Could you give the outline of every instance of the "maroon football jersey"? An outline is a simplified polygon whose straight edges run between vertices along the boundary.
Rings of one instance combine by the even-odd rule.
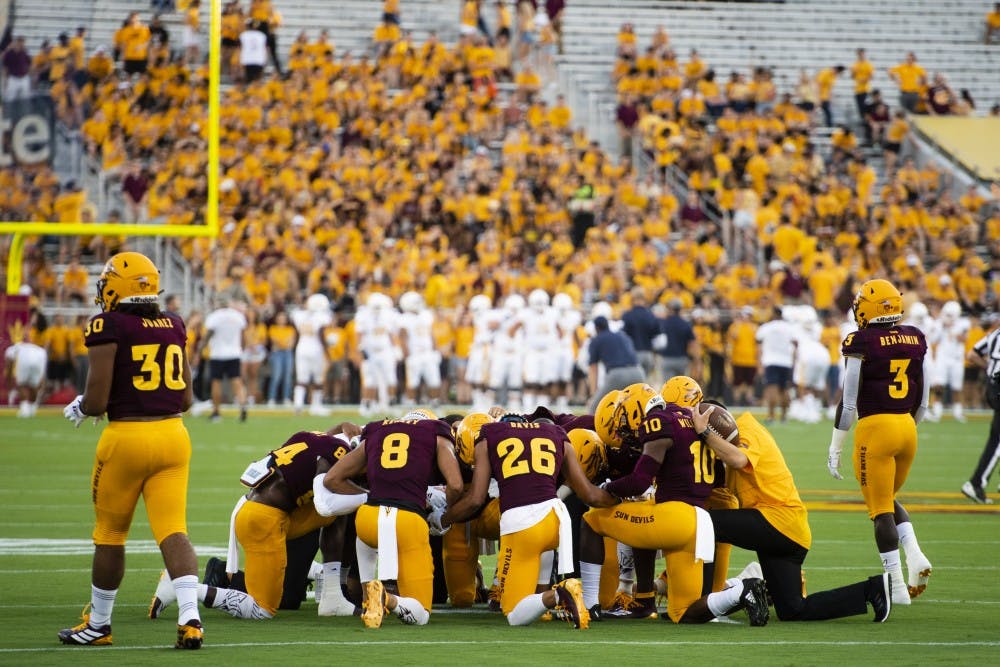
[[[665,408],[655,409],[648,413],[639,428],[639,438],[642,443],[669,437],[674,443],[666,452],[661,465],[654,479],[656,484],[655,502],[680,501],[702,507],[711,493],[717,473],[715,453],[697,437],[688,409],[668,404]]]
[[[369,504],[395,506],[425,514],[427,487],[432,484],[436,469],[437,436],[441,436],[453,442],[452,430],[448,424],[439,420],[395,420],[387,419],[366,424],[360,437],[365,444],[367,460],[367,475],[369,482]]]
[[[271,452],[273,465],[281,474],[298,506],[311,502],[313,493],[312,483],[316,473],[316,461],[319,456],[333,464],[349,451],[343,440],[325,433],[304,431],[294,434],[280,447]]]
[[[117,342],[112,382],[107,408],[107,418],[111,421],[125,417],[162,416],[182,413],[186,385],[183,374],[185,361],[186,329],[182,319],[176,315],[164,313],[159,318],[145,318],[134,315],[111,311],[96,315],[88,323],[85,332],[85,345],[90,347]]]
[[[862,358],[860,389],[857,402],[859,418],[875,414],[893,414],[914,413],[921,402],[923,387],[923,363],[927,348],[925,336],[920,329],[909,325],[896,325],[888,328],[878,327],[863,328],[845,337],[842,347],[842,355]]]
[[[485,439],[493,477],[498,481],[501,513],[515,507],[534,504],[555,498],[558,485],[557,479],[562,466],[564,455],[564,443],[567,439],[566,432],[560,427],[550,424],[496,422],[483,425],[479,439]]]
[[[581,415],[568,414],[563,414],[557,415],[555,422],[567,432],[576,429],[580,429],[595,430],[594,416],[589,414]]]

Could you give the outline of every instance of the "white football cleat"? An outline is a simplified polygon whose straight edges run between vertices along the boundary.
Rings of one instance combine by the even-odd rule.
[[[908,591],[908,588],[902,577],[902,568],[889,572],[891,587],[891,605],[911,605],[911,597]]]
[[[318,616],[354,616],[356,609],[355,605],[345,598],[340,588],[339,582],[326,582],[324,577],[318,577],[314,584],[318,605],[317,612]]]
[[[907,559],[908,583],[907,589],[909,597],[914,598],[922,594],[926,588],[930,576],[932,572],[932,565],[923,553],[921,552],[911,561]]]
[[[148,615],[149,619],[155,619],[161,616],[164,610],[171,604],[176,601],[176,592],[173,583],[165,569],[161,574],[158,584],[149,608]]]
[[[736,577],[727,579],[726,584],[727,588],[734,586],[739,581],[751,578],[764,579],[761,565],[756,561],[751,561]]]

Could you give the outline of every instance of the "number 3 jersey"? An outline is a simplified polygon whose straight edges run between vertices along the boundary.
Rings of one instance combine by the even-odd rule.
[[[876,327],[864,328],[846,336],[842,346],[842,354],[846,357],[858,357],[862,359],[860,388],[857,400],[857,407],[859,418],[877,414],[912,414],[920,404],[923,387],[923,361],[928,348],[925,337],[921,329],[908,325],[896,325],[888,328]]]
[[[162,416],[182,413],[186,384],[184,379],[186,330],[183,320],[176,315],[164,313],[158,318],[146,318],[120,312],[112,311],[96,315],[89,321],[85,331],[85,343],[88,348],[111,343],[117,344],[111,389],[107,406],[107,417],[111,421],[127,417]]]
[[[647,414],[639,429],[639,439],[642,444],[659,439],[670,438],[674,444],[666,451],[661,465],[654,478],[656,486],[655,502],[660,503],[670,501],[680,501],[703,508],[716,480],[715,453],[697,437],[688,410],[670,404],[666,408],[654,409]]]
[[[560,427],[550,424],[496,422],[483,425],[480,432],[480,438],[485,439],[493,477],[498,482],[501,513],[516,507],[527,506],[557,498],[558,478],[564,456],[564,443],[567,439],[566,432]]]
[[[387,419],[366,424],[360,437],[365,446],[369,487],[369,505],[387,505],[425,514],[427,487],[433,483],[437,468],[436,463],[437,437],[443,437],[453,443],[453,436],[449,424],[439,420],[397,420]]]

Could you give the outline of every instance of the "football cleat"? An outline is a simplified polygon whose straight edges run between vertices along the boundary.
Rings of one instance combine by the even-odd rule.
[[[501,612],[500,595],[499,587],[495,585],[489,589],[488,598],[488,607],[490,611]]]
[[[338,582],[323,582],[322,578],[317,578],[316,583],[316,598],[318,603],[317,612],[318,616],[351,616],[356,615],[356,608],[354,604],[345,598]]]
[[[157,586],[148,611],[148,618],[153,619],[159,618],[167,607],[171,604],[176,601],[176,592],[168,573],[165,569],[161,574]]]
[[[891,592],[892,604],[897,605],[911,605],[911,597],[909,593],[907,584],[903,579],[901,568],[889,573],[891,584]]]
[[[760,627],[766,625],[769,619],[769,611],[765,581],[757,577],[743,580],[743,591],[740,596],[740,604],[747,612],[751,626]]]
[[[607,619],[625,619],[629,620],[642,619],[654,619],[658,617],[654,597],[637,598],[620,592],[616,597],[611,608],[602,612],[602,618]]]
[[[917,557],[914,558],[912,563],[907,559],[908,586],[907,586],[909,597],[914,598],[922,594],[925,590],[930,576],[932,572],[932,565],[923,553],[919,553]]]
[[[362,619],[366,628],[380,628],[386,611],[386,593],[382,582],[378,580],[373,580],[363,584],[366,594],[366,598],[363,603],[363,608]]]
[[[892,598],[892,588],[891,579],[888,573],[884,573],[869,578],[866,585],[866,601],[871,604],[874,614],[873,622],[884,623],[890,614]]]
[[[582,585],[579,579],[566,579],[553,587],[557,597],[557,603],[556,610],[565,612],[566,616],[564,620],[571,621],[576,629],[588,629],[590,621],[590,615],[583,603],[582,590]]]
[[[179,624],[177,630],[177,639],[175,644],[175,648],[180,649],[195,650],[200,649],[203,643],[204,633],[200,620],[194,619],[183,625]]]
[[[89,621],[90,617],[88,604],[81,615],[81,623],[73,627],[60,630],[58,634],[59,640],[64,644],[78,646],[88,645],[93,646],[112,645],[112,634],[110,624],[99,627],[92,627]]]
[[[220,559],[215,557],[210,557],[207,561],[202,583],[207,586],[219,588],[228,588],[230,583],[229,577],[226,572],[226,561]]]
[[[979,504],[993,504],[993,500],[986,496],[984,489],[974,486],[971,482],[967,481],[962,485],[961,490],[962,493],[971,500]]]
[[[593,622],[599,622],[603,621],[603,611],[599,603],[589,608],[588,612],[590,616],[590,620]]]

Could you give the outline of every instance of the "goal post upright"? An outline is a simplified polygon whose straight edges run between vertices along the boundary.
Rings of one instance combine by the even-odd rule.
[[[106,223],[0,222],[0,235],[13,234],[8,255],[6,290],[7,294],[18,294],[22,281],[22,266],[25,237],[31,235],[65,235],[76,236],[106,235],[180,237],[186,238],[201,237],[217,237],[219,233],[218,198],[220,125],[221,16],[221,0],[210,0],[209,44],[208,59],[208,102],[207,195],[204,225],[173,225]]]

